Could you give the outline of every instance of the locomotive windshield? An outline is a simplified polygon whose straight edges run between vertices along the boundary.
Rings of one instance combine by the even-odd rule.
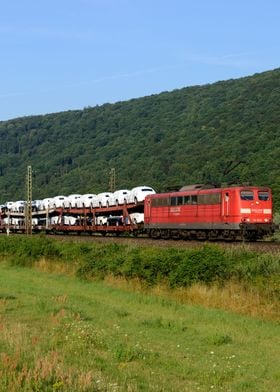
[[[268,201],[269,199],[269,192],[267,191],[260,191],[259,190],[258,195],[259,200],[264,201]]]
[[[245,190],[244,190],[240,192],[241,200],[254,200],[254,196],[253,191]]]

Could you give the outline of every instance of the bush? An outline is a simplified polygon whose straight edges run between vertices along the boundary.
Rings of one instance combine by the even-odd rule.
[[[163,281],[167,281],[172,287],[189,285],[190,283],[201,281],[207,283],[217,280],[223,280],[229,277],[230,266],[224,251],[216,247],[208,245],[200,249],[190,250],[178,250],[173,248],[161,250],[156,248],[151,249],[147,248],[129,248],[125,246],[113,246],[97,248],[88,255],[86,263],[79,269],[78,274],[81,277],[87,278],[95,276],[102,278],[109,273],[115,275],[120,275],[126,278],[137,278],[150,284],[154,284]]]
[[[229,278],[231,267],[231,262],[226,256],[225,251],[215,246],[206,245],[201,248],[192,250],[187,252],[181,263],[179,263],[176,269],[170,274],[170,286],[188,286],[196,282],[200,282],[209,283],[215,281],[223,281]]]
[[[213,282],[222,283],[229,279],[252,283],[265,288],[265,282],[273,282],[274,292],[279,294],[280,257],[276,255],[252,252],[240,247],[230,250],[214,245],[204,244],[200,248],[186,249],[166,248],[168,249],[134,247],[116,243],[104,245],[95,243],[78,243],[67,241],[59,241],[42,236],[31,236],[33,237],[20,236],[0,237],[0,255],[15,265],[31,266],[42,257],[51,260],[78,264],[77,276],[84,279],[98,278],[102,279],[107,275],[122,276],[127,279],[135,278],[150,285],[165,282],[171,287],[188,286],[197,282],[209,284]]]
[[[95,245],[87,255],[86,259],[78,271],[78,276],[86,279],[94,277],[103,279],[106,275],[111,274],[115,276],[122,276],[128,279],[136,278],[150,285],[152,285],[162,282],[167,282],[172,287],[188,286],[196,282],[200,282],[208,284],[215,281],[221,283],[229,279],[236,279],[240,281],[260,281],[259,277],[266,278],[279,275],[280,268],[279,257],[274,255],[260,254],[238,248],[233,251],[229,251],[218,246],[206,244],[199,248],[193,249],[180,249],[170,248],[166,249],[152,248],[135,248],[123,245],[114,244],[105,246],[99,245]]]
[[[12,264],[21,265],[32,265],[32,263],[42,257],[51,258],[59,258],[61,254],[56,242],[43,236],[35,236],[31,237],[19,236],[0,237],[0,244],[1,254],[9,259]]]

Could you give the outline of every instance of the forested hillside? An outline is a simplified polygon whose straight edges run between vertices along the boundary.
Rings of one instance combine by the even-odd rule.
[[[10,200],[19,200],[25,197],[25,177],[27,165],[32,165],[34,174],[33,183],[33,198],[41,198],[60,194],[81,193],[95,193],[108,190],[110,168],[116,168],[116,188],[131,187],[144,184],[152,186],[159,192],[169,187],[204,182],[220,183],[237,182],[272,186],[275,203],[280,210],[280,69],[236,80],[231,80],[208,85],[191,87],[142,98],[73,111],[45,115],[20,118],[0,123],[0,203]]]

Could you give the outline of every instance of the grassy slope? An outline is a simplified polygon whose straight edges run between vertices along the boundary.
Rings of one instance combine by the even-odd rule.
[[[108,286],[104,283],[90,283],[57,274],[49,274],[34,270],[7,266],[1,262],[0,267],[0,351],[1,355],[0,382],[1,391],[36,390],[51,391],[55,390],[149,391],[207,391],[211,390],[228,391],[277,391],[280,379],[279,366],[279,325],[260,321],[218,310],[207,310],[200,307],[181,305],[175,302],[149,295],[128,292]]]

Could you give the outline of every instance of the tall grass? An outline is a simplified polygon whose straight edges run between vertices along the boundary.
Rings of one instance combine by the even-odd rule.
[[[161,285],[174,292],[184,288],[205,287],[204,293],[216,292],[222,288],[239,288],[238,295],[258,298],[259,303],[271,304],[272,309],[278,309],[280,296],[280,254],[256,253],[243,246],[228,249],[215,245],[203,244],[198,248],[190,248],[184,249],[170,248],[144,247],[114,243],[104,245],[99,243],[83,242],[60,241],[42,236],[33,236],[28,238],[23,236],[0,237],[0,255],[14,265],[33,266],[64,273],[69,272],[84,280],[103,279],[109,276],[122,279],[137,281],[150,288]]]
[[[186,305],[166,297],[153,294],[153,290],[160,289],[159,285],[144,287],[146,294],[142,291],[139,279],[139,293],[111,287],[108,280],[90,282],[70,276],[44,273],[33,268],[26,268],[0,263],[0,391],[72,391],[79,392],[102,391],[106,392],[171,391],[204,392],[212,390],[241,392],[248,391],[277,391],[279,384],[279,326],[275,323],[261,321],[218,310]],[[185,291],[183,287],[171,291]],[[201,284],[194,284],[189,289],[193,289]],[[124,284],[125,278],[117,278]],[[130,285],[136,281],[129,280]]]

